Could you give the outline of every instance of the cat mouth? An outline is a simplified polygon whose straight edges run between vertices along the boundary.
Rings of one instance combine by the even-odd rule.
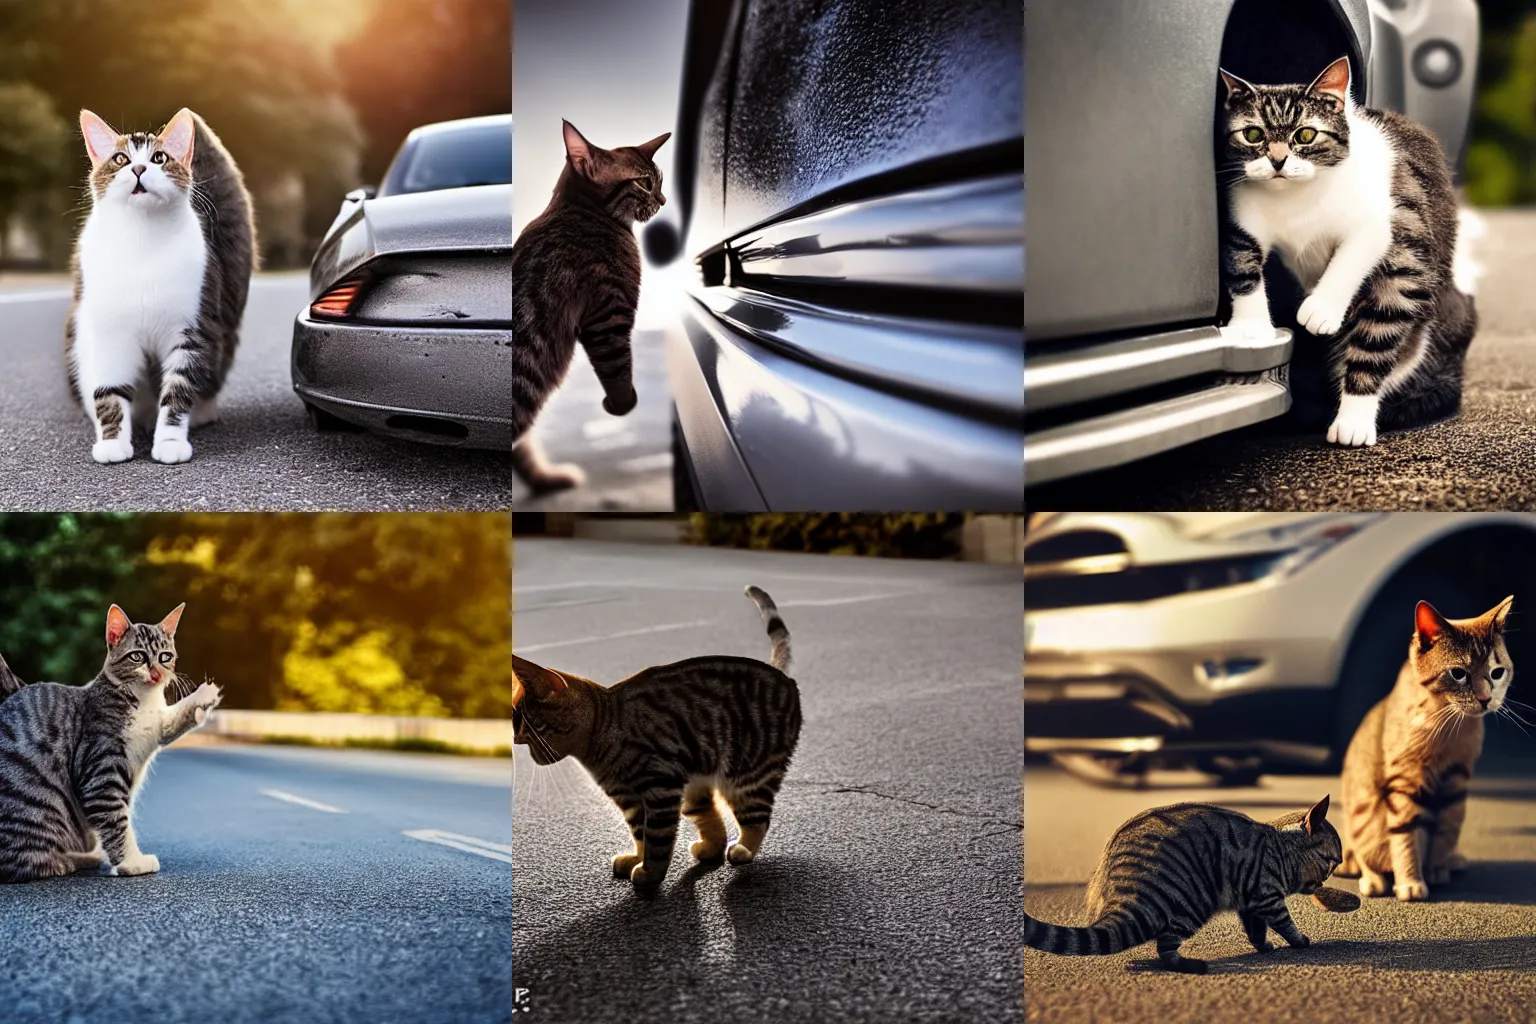
[[[148,189],[144,187],[141,181],[136,183],[134,188],[131,190],[130,195],[144,194],[148,194]]]

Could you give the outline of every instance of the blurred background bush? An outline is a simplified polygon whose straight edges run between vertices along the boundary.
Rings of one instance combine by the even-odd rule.
[[[44,514],[0,513],[0,652],[22,679],[85,683],[99,671],[104,655],[104,624],[108,604],[119,603],[134,621],[157,621],[184,599],[189,604],[177,632],[178,670],[197,681],[209,677],[224,687],[226,707],[492,718],[510,717],[510,519],[500,514]]]
[[[889,557],[933,558],[952,557],[960,552],[960,531],[966,516],[958,513],[776,513],[721,515],[695,513],[689,518],[695,542],[703,545],[768,550]]]
[[[273,269],[304,266],[347,191],[378,180],[409,129],[434,121],[508,112],[511,104],[511,3],[507,0],[0,0],[0,266],[62,269],[90,200],[82,191],[88,164],[75,122],[81,107],[92,109],[120,130],[157,130],[182,105],[200,113],[233,153],[253,194],[265,265]]]
[[[1479,0],[1482,23],[1479,60],[1478,91],[1463,178],[1469,200],[1480,207],[1536,203],[1536,4],[1531,0]]]

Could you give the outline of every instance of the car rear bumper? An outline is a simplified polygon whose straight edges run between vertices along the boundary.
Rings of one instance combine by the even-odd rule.
[[[299,397],[339,418],[388,435],[435,444],[491,449],[511,446],[511,330],[504,328],[447,328],[339,324],[312,320],[306,311],[295,319],[292,353],[292,382]]]
[[[1232,337],[1219,327],[1202,327],[1065,348],[1050,345],[1037,355],[1027,354],[1025,369],[1025,406],[1034,422],[1045,424],[1028,430],[1025,441],[1026,481],[1031,485],[1118,465],[1281,415],[1289,409],[1291,400],[1286,371],[1293,344],[1290,330],[1278,329],[1273,338],[1254,342]]]
[[[712,511],[764,511],[776,509],[1017,511],[1022,501],[1023,437],[1018,425],[1003,414],[976,414],[957,402],[931,403],[814,359],[807,359],[720,311],[718,296],[710,306],[692,296],[680,299],[678,319],[667,328],[669,378],[692,471],[703,507]],[[794,326],[815,331],[813,317],[800,317]],[[861,322],[875,345],[882,328]],[[1016,354],[1012,380],[1023,370]]]

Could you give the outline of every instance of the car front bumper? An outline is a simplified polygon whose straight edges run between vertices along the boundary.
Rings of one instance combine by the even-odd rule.
[[[511,330],[504,328],[427,327],[344,324],[312,320],[306,311],[296,317],[292,350],[293,389],[303,400],[343,420],[383,434],[434,444],[493,449],[511,446]]]

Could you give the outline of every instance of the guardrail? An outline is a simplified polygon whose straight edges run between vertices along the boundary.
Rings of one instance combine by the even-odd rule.
[[[334,745],[369,744],[408,746],[414,741],[422,745],[441,744],[460,749],[489,753],[510,751],[513,741],[513,726],[510,719],[463,719],[387,716],[360,714],[263,711],[218,709],[211,714],[208,722],[190,736],[217,736],[233,740],[265,741],[287,739]]]

